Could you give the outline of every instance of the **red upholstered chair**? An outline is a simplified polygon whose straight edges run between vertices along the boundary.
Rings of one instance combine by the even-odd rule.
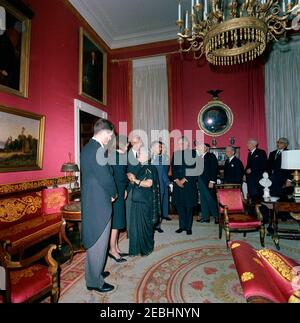
[[[248,214],[246,214],[244,204],[243,198],[241,190],[240,185],[234,185],[228,184],[226,185],[217,185],[217,196],[219,204],[219,212],[220,216],[219,225],[219,238],[222,239],[222,233],[223,229],[225,230],[227,247],[231,237],[231,232],[243,232],[245,237],[247,232],[258,231],[260,232],[260,241],[262,246],[264,247],[265,228],[264,227],[263,218],[259,211],[257,216]]]
[[[273,250],[266,249],[256,250],[250,245],[243,241],[234,241],[229,243],[236,268],[240,280],[244,295],[247,301],[253,303],[300,303],[300,285],[296,286],[295,282],[298,281],[299,273],[296,272],[300,265],[299,263]]]
[[[60,240],[60,246],[63,240],[68,244],[71,250],[73,250],[72,244],[69,240],[66,235],[66,222],[62,215],[62,209],[65,205],[69,204],[69,199],[68,190],[63,187],[58,188],[46,189],[42,190],[42,212],[46,217],[50,215],[53,217],[55,215],[61,218],[63,222],[62,224],[61,231],[59,236]]]
[[[52,258],[52,251],[57,247],[54,245],[50,245],[40,252],[30,258],[15,262],[10,260],[10,257],[8,253],[4,251],[2,245],[0,245],[0,303],[27,303],[40,300],[45,297],[50,296],[51,298],[51,302],[57,302],[59,297],[58,266],[57,262]],[[39,262],[43,257],[45,260],[45,264],[40,264]]]

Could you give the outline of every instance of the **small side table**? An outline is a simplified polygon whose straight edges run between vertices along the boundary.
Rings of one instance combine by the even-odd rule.
[[[81,240],[81,220],[82,222],[81,215],[81,203],[79,202],[71,202],[63,207],[62,211],[62,215],[66,222],[69,223],[74,224],[78,226],[79,233],[79,237]],[[78,250],[74,250],[73,246],[71,252],[71,261],[72,261],[74,254],[78,253],[85,252],[85,250],[82,245]]]

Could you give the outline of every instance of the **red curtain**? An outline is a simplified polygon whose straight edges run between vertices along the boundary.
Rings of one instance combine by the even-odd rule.
[[[265,107],[264,84],[264,66],[261,64],[257,64],[249,66],[248,71],[248,118],[249,122],[248,127],[248,136],[257,139],[259,143],[259,147],[263,149],[267,150],[267,137],[266,120]]]
[[[169,128],[171,132],[174,129],[178,129],[182,131],[184,130],[184,117],[185,105],[183,83],[183,77],[184,71],[183,64],[183,60],[181,55],[168,55],[167,58],[168,78],[169,94]]]
[[[128,61],[122,61],[122,62],[111,63],[110,74],[110,87],[111,105],[110,118],[114,125],[119,133],[119,122],[127,122],[128,134],[131,130],[132,126],[132,62]],[[120,133],[126,136],[126,133]]]

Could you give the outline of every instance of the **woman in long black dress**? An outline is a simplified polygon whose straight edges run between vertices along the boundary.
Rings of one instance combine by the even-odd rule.
[[[126,228],[125,203],[127,196],[127,191],[126,191],[128,183],[127,174],[127,156],[126,154],[128,146],[127,138],[124,136],[117,136],[115,140],[116,144],[114,145],[116,146],[111,155],[110,161],[112,168],[113,166],[114,177],[118,192],[118,199],[113,203],[112,226],[112,230],[111,234],[109,256],[117,262],[124,262],[127,260],[122,256],[126,256],[120,250],[118,244],[119,231]]]
[[[143,256],[149,255],[154,249],[154,229],[159,217],[161,216],[161,211],[158,176],[156,168],[149,163],[149,152],[143,147],[141,147],[139,155],[139,169],[135,175],[132,174],[128,175],[129,179],[134,185],[132,199],[132,206],[130,217],[129,240],[129,254],[132,256],[142,255]]]

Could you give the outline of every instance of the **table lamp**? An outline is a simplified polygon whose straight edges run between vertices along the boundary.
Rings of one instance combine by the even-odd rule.
[[[300,150],[288,150],[282,152],[282,161],[281,168],[284,169],[290,170],[294,170],[293,177],[293,181],[295,184],[294,190],[293,197],[298,200],[300,199],[300,170]]]
[[[61,172],[70,173],[74,173],[79,172],[79,168],[77,164],[73,163],[64,163],[61,168]],[[74,188],[78,188],[79,187],[78,180],[77,182],[78,178],[79,177],[75,176],[76,180],[74,186]],[[72,181],[70,178],[69,186],[69,190],[73,190],[72,189],[71,185]]]

